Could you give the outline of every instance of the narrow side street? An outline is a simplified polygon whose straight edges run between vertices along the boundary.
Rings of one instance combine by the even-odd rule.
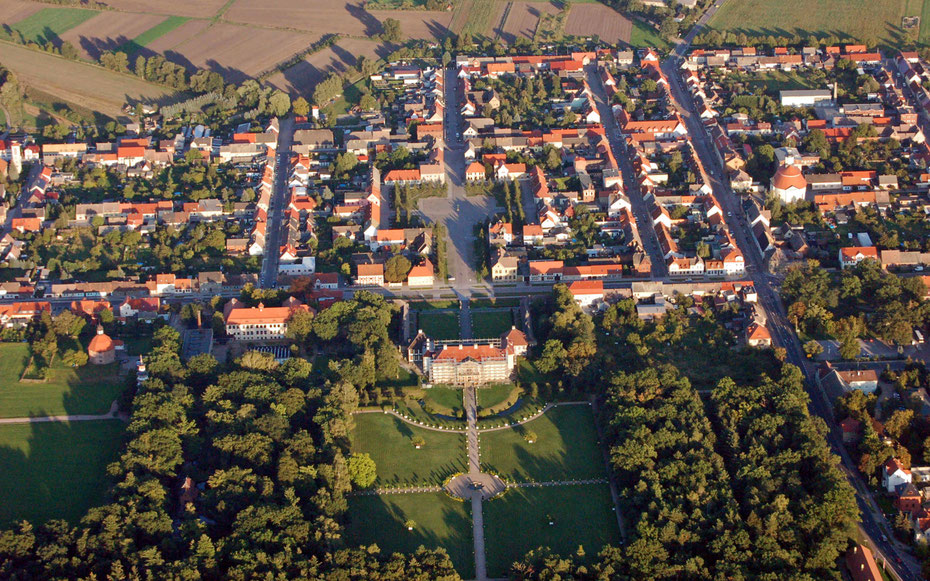
[[[653,278],[663,278],[668,275],[664,257],[659,246],[658,239],[652,226],[652,221],[643,198],[617,122],[613,115],[610,103],[607,101],[606,92],[595,65],[587,65],[585,69],[586,79],[594,94],[595,100],[609,144],[622,172],[625,192],[630,201],[643,250],[650,258]]]
[[[271,199],[267,216],[266,240],[259,282],[260,288],[273,288],[277,280],[278,261],[280,254],[280,240],[285,203],[287,199],[287,188],[291,150],[294,133],[294,118],[288,117],[280,119],[278,141],[275,153],[276,159],[273,195]]]

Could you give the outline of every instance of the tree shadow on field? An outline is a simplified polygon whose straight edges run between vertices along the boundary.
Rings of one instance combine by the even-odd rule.
[[[350,68],[355,66],[358,60],[356,55],[335,43],[329,48],[337,59],[331,62],[331,66],[336,70],[341,73]]]
[[[238,84],[252,77],[241,70],[225,66],[215,60],[211,59],[206,61],[206,68],[209,70],[220,74],[227,83],[233,83]]]
[[[445,548],[462,578],[471,578],[473,574],[471,535],[472,524],[468,516],[447,508],[442,508],[441,521],[448,534],[428,528],[431,523],[417,522],[418,512],[406,510],[389,501],[390,497],[358,497],[350,499],[346,531],[347,539],[350,545],[366,545],[377,544],[383,555],[399,552],[411,554],[421,545],[429,549]],[[440,502],[436,495],[417,495],[420,503]],[[408,519],[416,522],[415,530],[409,531],[404,525]]]
[[[431,37],[437,40],[441,40],[450,34],[449,29],[444,25],[434,19],[424,22]]]
[[[400,419],[396,417],[392,416],[393,421],[395,429],[403,436],[407,438],[413,438],[413,432],[409,426],[405,422]]]
[[[5,438],[16,438],[8,434],[21,430],[30,430],[26,445],[28,451],[8,445],[0,445],[0,486],[4,491],[4,501],[0,509],[0,527],[4,528],[19,520],[30,520],[34,526],[52,519],[65,519],[73,524],[83,517],[88,508],[104,504],[109,483],[105,467],[119,455],[117,450],[106,443],[114,441],[114,432],[121,423],[117,420],[106,421],[77,423],[49,422],[2,427]],[[35,416],[47,415],[40,411]]]
[[[365,27],[364,34],[367,36],[372,37],[383,32],[383,27],[380,21],[370,13],[360,4],[350,3],[345,6],[348,13],[359,21]]]

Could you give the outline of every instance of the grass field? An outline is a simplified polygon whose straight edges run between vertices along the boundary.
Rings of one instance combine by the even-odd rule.
[[[14,24],[11,28],[20,32],[26,41],[44,42],[57,39],[59,35],[89,19],[97,15],[97,11],[69,8],[59,8],[45,8],[33,14]]]
[[[437,432],[412,426],[390,415],[375,413],[355,415],[355,428],[352,433],[352,452],[369,453],[376,464],[378,477],[377,484],[381,486],[433,484],[438,486],[449,475],[466,470],[465,440],[463,435]],[[419,450],[415,449],[411,441],[415,435],[424,438],[425,446]]]
[[[514,428],[484,433],[481,438],[482,467],[503,477],[522,482],[602,478],[606,476],[602,454],[599,449],[591,408],[586,405],[572,405],[553,408],[539,418]],[[538,439],[533,445],[526,442],[523,437],[529,430],[536,433]]]
[[[667,48],[667,43],[658,33],[658,32],[649,26],[637,20],[632,20],[632,28],[630,41],[630,45],[636,47],[654,47],[660,49]]]
[[[191,19],[187,17],[175,16],[171,16],[160,23],[150,28],[144,32],[118,48],[118,50],[125,52],[131,55],[145,47],[152,42],[184,24]]]
[[[752,75],[752,79],[747,84],[751,86],[764,86],[767,90],[776,92],[781,90],[827,88],[814,83],[805,75],[800,74],[796,71],[766,71]]]
[[[888,46],[897,44],[901,36],[901,17],[915,8],[909,8],[909,0],[820,0],[813,2],[806,0],[727,0],[709,22],[710,28],[756,36],[763,35],[789,36],[796,33],[802,36],[812,34],[820,36],[834,35],[866,42],[871,41]]]
[[[469,579],[474,576],[474,559],[472,535],[472,524],[469,512],[470,505],[452,499],[443,493],[426,494],[365,496],[350,497],[346,535],[348,542],[353,545],[364,545],[377,544],[385,556],[395,552],[413,553],[420,545],[430,548],[442,547],[447,551],[462,578]],[[416,525],[413,531],[408,531],[404,524],[409,519],[415,520]]]
[[[26,344],[0,344],[0,369],[4,370],[0,381],[0,417],[26,417],[34,415],[95,414],[106,413],[123,388],[123,384],[118,378],[115,366],[88,366],[77,369],[53,364],[46,382],[36,383],[20,382],[19,380],[28,359],[28,348]]]
[[[95,421],[91,422],[29,424],[0,426],[0,487],[4,492],[4,502],[0,504],[0,526],[7,526],[11,521],[26,519],[39,523],[54,518],[64,518],[74,523],[91,507],[103,503],[106,486],[106,465],[117,458],[125,425],[118,421]]]
[[[473,337],[484,339],[499,337],[511,329],[513,322],[513,317],[511,309],[502,309],[492,312],[471,312],[472,324]]]
[[[592,559],[607,544],[616,544],[620,537],[608,485],[598,485],[564,486],[540,488],[519,488],[508,490],[502,497],[490,500],[483,506],[486,540],[487,570],[489,577],[505,577],[512,562],[521,559],[528,551],[547,545],[553,552],[563,555],[573,555],[581,544],[588,558]]]
[[[922,4],[922,9],[920,13],[921,19],[919,38],[919,42],[924,45],[930,45],[930,2],[924,0]]]
[[[496,0],[474,0],[468,13],[466,21],[463,28],[462,33],[468,33],[474,36],[481,35],[488,35],[493,27],[498,23],[493,22],[494,17],[498,14],[503,3]]]
[[[419,329],[423,331],[429,337],[436,340],[452,340],[460,338],[460,331],[459,318],[457,313],[443,312],[432,312],[426,311],[419,313],[418,320]]]

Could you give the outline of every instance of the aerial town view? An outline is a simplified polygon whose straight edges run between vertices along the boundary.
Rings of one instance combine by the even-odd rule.
[[[930,0],[0,0],[0,545],[0,580],[153,580],[791,580],[918,581],[930,574]]]

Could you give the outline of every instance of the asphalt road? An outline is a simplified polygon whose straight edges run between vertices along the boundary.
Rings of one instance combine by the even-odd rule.
[[[652,220],[641,192],[631,161],[629,152],[606,95],[606,91],[598,73],[596,65],[592,64],[585,68],[586,77],[595,97],[595,100],[609,144],[622,172],[625,192],[630,200],[641,246],[650,258],[653,278],[666,277],[668,273],[664,255],[659,247],[658,239],[652,224]]]
[[[446,167],[446,182],[448,186],[448,195],[444,198],[425,198],[419,201],[419,213],[431,223],[443,223],[447,231],[447,260],[451,279],[449,283],[457,293],[470,295],[473,287],[490,289],[489,285],[477,279],[475,268],[475,243],[474,228],[496,212],[496,200],[490,196],[467,197],[465,189],[465,146],[460,136],[463,126],[456,90],[459,82],[455,69],[450,68],[445,71],[445,129],[444,160]]]
[[[872,548],[885,558],[887,565],[894,570],[895,576],[906,581],[921,579],[919,565],[911,555],[901,550],[903,545],[884,540],[891,537],[891,526],[877,508],[843,444],[839,430],[833,419],[832,407],[826,396],[814,381],[814,369],[808,362],[793,328],[786,317],[786,313],[770,277],[764,271],[763,258],[757,246],[751,239],[751,231],[739,208],[739,198],[730,188],[728,182],[717,178],[724,174],[707,135],[697,115],[691,98],[683,89],[677,69],[677,59],[674,55],[663,63],[663,70],[668,78],[676,106],[687,126],[700,161],[705,180],[712,185],[716,197],[726,215],[726,221],[746,259],[748,275],[755,285],[760,303],[767,315],[767,324],[776,345],[786,349],[787,361],[799,367],[805,375],[805,386],[810,397],[810,412],[824,419],[830,430],[827,439],[832,449],[842,460],[841,467],[855,491],[861,514],[861,528],[870,539]]]
[[[277,275],[282,224],[282,219],[287,199],[287,188],[290,156],[294,132],[294,119],[289,117],[280,119],[278,143],[275,155],[276,159],[274,186],[268,212],[268,221],[266,231],[266,240],[259,282],[260,288],[271,288],[275,286],[277,279]]]

